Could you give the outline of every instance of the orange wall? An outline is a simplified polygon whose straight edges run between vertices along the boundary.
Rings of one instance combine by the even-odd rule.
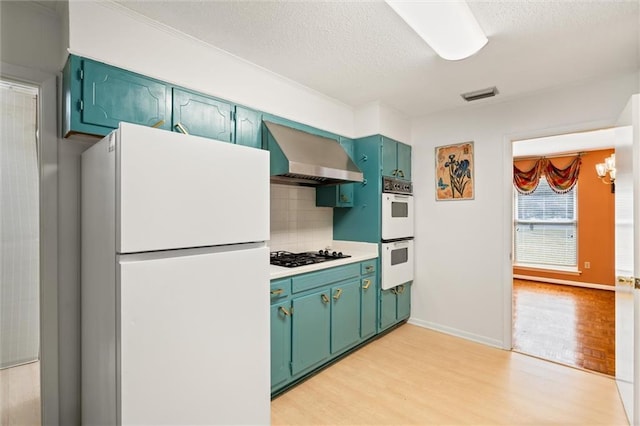
[[[541,272],[529,269],[514,268],[513,275],[523,275],[596,284],[614,285],[614,255],[615,251],[614,202],[615,194],[611,194],[610,185],[604,185],[597,176],[595,169],[595,164],[599,163],[614,152],[612,149],[586,152],[583,156],[578,183],[578,269],[582,274]],[[571,161],[571,157],[552,159],[554,165],[562,168]],[[516,161],[515,164],[522,170],[528,170],[533,166],[533,161]],[[590,262],[590,270],[584,267],[584,262]]]

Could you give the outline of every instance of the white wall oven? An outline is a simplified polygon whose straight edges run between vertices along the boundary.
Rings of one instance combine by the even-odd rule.
[[[414,272],[414,242],[411,238],[389,242],[382,242],[382,249],[381,257],[382,267],[382,276],[381,285],[383,290],[389,289],[413,280]]]
[[[414,246],[413,240],[414,234],[414,213],[412,189],[411,182],[391,178],[383,177],[383,188],[381,208],[381,234],[382,240],[381,249],[382,289],[389,289],[413,280]]]

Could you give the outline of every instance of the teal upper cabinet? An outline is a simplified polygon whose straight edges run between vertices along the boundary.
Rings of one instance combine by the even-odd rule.
[[[66,137],[70,133],[88,133],[102,136],[116,128],[121,121],[169,129],[170,92],[167,84],[135,73],[90,60],[71,56],[65,70],[63,81],[66,101],[64,131]]]
[[[388,176],[406,180],[411,180],[411,146],[398,142],[386,137],[382,137],[382,173],[384,176]]]
[[[178,88],[173,88],[173,101],[172,128],[173,130],[193,135],[215,139],[228,142],[233,142],[232,111],[232,105],[214,98],[182,89]]]
[[[262,148],[262,140],[261,129],[262,113],[244,107],[236,106],[235,111],[235,140],[236,144],[257,148]]]

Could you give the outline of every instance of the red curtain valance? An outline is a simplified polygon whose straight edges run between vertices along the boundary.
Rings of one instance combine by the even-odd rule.
[[[581,163],[581,156],[579,155],[568,165],[562,169],[555,167],[549,159],[541,158],[535,162],[534,166],[529,171],[523,171],[517,168],[514,163],[513,170],[513,182],[516,189],[522,194],[530,194],[534,192],[538,185],[541,175],[544,175],[548,183],[552,190],[558,193],[565,193],[571,191],[577,182]]]

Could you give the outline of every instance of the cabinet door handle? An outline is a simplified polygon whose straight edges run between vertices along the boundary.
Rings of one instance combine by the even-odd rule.
[[[397,290],[397,294],[401,294],[403,293],[405,289],[405,285],[404,284],[399,286],[398,286]]]
[[[364,281],[363,279],[363,284],[362,288],[364,289],[368,289],[369,288],[371,284],[371,280],[369,279],[365,279]]]
[[[398,172],[398,169],[396,169],[392,171],[392,176],[397,176]]]
[[[396,288],[392,288],[390,291],[392,292],[390,293],[397,294],[398,294],[398,292]]]
[[[164,126],[165,120],[161,120],[157,122],[150,127],[157,128],[158,128],[162,126],[163,124]]]
[[[403,171],[402,170],[398,170],[398,175],[402,178],[406,177],[405,176]]]
[[[373,272],[375,268],[373,267],[375,266],[370,265],[366,267],[365,270],[367,272]]]
[[[321,298],[323,303],[329,303],[330,300],[329,299],[325,294],[321,294]]]
[[[180,132],[187,135],[189,134],[187,130],[185,128],[181,123],[177,123],[174,127]]]
[[[279,310],[286,316],[290,316],[290,312],[285,308],[283,307],[279,307]]]
[[[343,291],[341,288],[338,288],[336,292],[333,297],[335,299],[333,300],[338,300],[340,298]]]
[[[271,290],[270,293],[272,296],[277,295],[282,295],[280,294],[284,293],[284,289],[274,289],[276,290]]]

